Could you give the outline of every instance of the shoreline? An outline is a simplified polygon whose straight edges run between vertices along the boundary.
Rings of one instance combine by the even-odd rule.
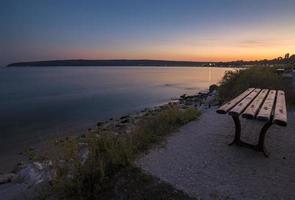
[[[97,131],[98,129],[115,131],[119,134],[128,134],[134,128],[134,124],[145,116],[152,115],[165,109],[169,106],[174,105],[182,109],[190,108],[194,108],[203,111],[206,107],[206,100],[208,96],[213,94],[208,90],[202,90],[193,95],[187,96],[186,94],[182,95],[178,98],[172,98],[171,100],[147,107],[138,111],[127,113],[115,118],[111,118],[102,121],[98,121],[95,126],[88,129],[76,135],[76,137],[83,137],[85,134]],[[14,156],[8,156],[5,160],[7,161],[5,165],[7,167],[2,167],[0,174],[15,173],[17,174],[19,170],[23,168],[34,160],[34,158],[27,159],[28,155],[33,157],[43,151],[44,146],[48,143],[53,141],[60,142],[68,137],[73,136],[72,134],[66,134],[64,135],[50,138],[46,141],[36,144],[34,144],[27,148],[27,152],[23,152],[19,153]],[[17,159],[17,162],[11,163],[13,159]]]
[[[37,152],[41,149],[43,145],[50,141],[54,141],[55,139],[64,137],[72,135],[76,135],[76,136],[87,133],[87,130],[94,129],[96,121],[92,125],[88,123],[86,126],[80,126],[76,129],[72,129],[72,128],[68,131],[64,131],[63,134],[53,134],[47,138],[44,138],[44,140],[32,141],[31,142],[28,140],[26,145],[21,145],[21,148],[14,148],[11,150],[7,150],[5,154],[1,155],[1,163],[5,163],[0,166],[0,174],[7,173],[12,171],[24,161],[22,160],[26,160],[25,151],[31,151],[31,149]],[[129,116],[138,118],[142,113],[150,111],[172,103],[178,102],[182,98],[180,96],[176,97],[172,97],[169,99],[153,104],[149,104],[145,106],[141,106],[131,111],[107,117],[99,122],[104,123],[113,124],[114,128],[120,122],[120,118],[125,116]],[[197,90],[192,96],[197,96],[200,91],[200,93],[204,92],[204,88],[203,90]],[[117,127],[123,126],[122,124]]]
[[[100,161],[93,166],[93,170],[97,168],[104,171],[103,174],[108,170],[115,170],[112,175],[105,175],[111,179],[98,184],[110,184],[109,187],[115,186],[118,181],[112,182],[113,178],[122,181],[129,177],[134,171],[139,170],[134,176],[136,178],[136,182],[145,181],[148,175],[153,189],[161,193],[167,188],[171,188],[167,191],[172,195],[176,195],[176,190],[168,184],[164,182],[159,185],[159,181],[154,177],[146,174],[132,164],[137,158],[158,145],[161,145],[171,133],[188,123],[198,119],[202,112],[219,102],[216,101],[217,92],[216,88],[212,90],[211,85],[210,89],[197,92],[195,95],[182,95],[176,100],[172,100],[165,104],[146,108],[140,111],[127,114],[115,119],[112,118],[104,121],[98,121],[95,128],[88,128],[87,132],[78,136],[58,137],[53,141],[48,141],[48,145],[44,145],[40,144],[41,149],[30,149],[27,153],[29,159],[23,160],[15,166],[13,170],[8,173],[0,174],[0,195],[6,199],[11,200],[23,195],[27,196],[31,199],[37,199],[41,195],[48,195],[53,197],[63,191],[59,191],[59,179],[64,180],[73,175],[70,169],[68,176],[56,178],[58,177],[60,165],[75,170],[75,160],[81,163],[81,167],[85,166],[89,159],[92,164],[93,155],[89,152],[98,151],[102,157],[102,163],[111,161],[110,167],[100,166]],[[76,149],[75,157],[62,157],[68,155],[66,151]],[[56,185],[55,192],[50,192],[49,188],[54,186],[52,184]],[[122,167],[116,168],[116,162],[121,163]],[[122,191],[118,191],[119,195],[125,193]],[[178,190],[179,194],[185,195]],[[159,191],[158,187],[163,188]],[[114,163],[110,160],[114,159]]]
[[[49,142],[55,141],[59,138],[64,138],[70,136],[79,136],[87,133],[90,129],[94,129],[95,125],[98,121],[95,123],[88,123],[83,126],[82,125],[76,128],[71,128],[67,129],[60,134],[54,134],[45,138],[45,140],[38,139],[38,141],[33,141],[29,142],[27,141],[28,144],[19,148],[14,148],[11,150],[5,152],[5,154],[1,155],[0,162],[1,163],[0,170],[0,175],[12,172],[24,161],[28,161],[25,155],[27,151],[33,150],[37,152],[45,145]],[[104,117],[106,118],[99,121],[105,123],[118,121],[122,116],[133,115],[137,113],[140,113],[145,110],[150,110],[156,107],[159,107],[167,104],[170,102],[177,101],[176,98],[171,98],[170,100],[166,100],[158,103],[147,105],[143,108],[139,108],[134,111],[127,112],[115,115],[111,117]],[[19,142],[16,144],[19,145]]]

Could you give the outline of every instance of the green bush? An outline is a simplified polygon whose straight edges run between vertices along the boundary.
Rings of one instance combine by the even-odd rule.
[[[220,81],[220,86],[218,90],[219,94],[219,99],[223,102],[230,100],[244,91],[248,88],[261,88],[281,90],[285,91],[287,100],[287,104],[291,105],[295,105],[295,93],[294,95],[295,90],[293,87],[292,81],[289,79],[285,79],[280,75],[276,73],[275,68],[265,67],[253,67],[251,68],[238,70],[236,71],[227,71],[224,76],[221,82]]]

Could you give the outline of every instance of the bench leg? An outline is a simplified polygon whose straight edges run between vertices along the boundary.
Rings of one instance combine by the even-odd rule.
[[[233,119],[235,124],[235,133],[234,140],[228,145],[233,145],[234,143],[239,144],[240,144],[241,127],[240,121],[238,116],[232,116]]]
[[[235,135],[233,141],[228,145],[238,144],[236,145],[247,147],[253,149],[257,151],[263,152],[264,156],[268,158],[268,154],[265,148],[264,144],[265,136],[267,132],[267,131],[271,126],[273,124],[272,121],[274,119],[270,119],[267,123],[265,123],[260,132],[258,144],[256,145],[251,144],[241,141],[240,137],[241,135],[241,127],[240,120],[238,116],[232,116],[233,119],[235,124]]]
[[[265,157],[268,157],[268,153],[266,151],[264,144],[265,136],[267,132],[267,131],[271,126],[273,123],[272,124],[272,119],[270,119],[262,128],[260,132],[259,140],[257,145],[257,149],[258,151],[262,151],[264,153]]]

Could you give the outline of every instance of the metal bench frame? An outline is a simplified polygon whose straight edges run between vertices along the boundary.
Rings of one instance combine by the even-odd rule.
[[[261,129],[260,132],[258,143],[255,145],[248,143],[245,142],[240,139],[241,135],[241,125],[240,121],[239,116],[232,116],[235,126],[235,135],[233,141],[229,144],[230,146],[234,144],[238,145],[239,146],[246,147],[252,149],[256,151],[263,152],[264,156],[268,158],[269,154],[265,148],[264,142],[265,140],[265,136],[268,130],[271,126],[273,123],[273,117],[268,121],[267,121]]]

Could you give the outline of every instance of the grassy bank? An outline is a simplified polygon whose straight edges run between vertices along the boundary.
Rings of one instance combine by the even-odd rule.
[[[264,67],[253,67],[248,69],[233,71],[227,71],[224,76],[221,82],[220,81],[220,86],[218,90],[219,92],[219,99],[223,102],[227,101],[234,97],[238,95],[242,92],[251,87],[258,88],[263,88],[280,90],[284,90],[286,94],[286,100],[288,106],[295,106],[295,90],[291,79],[284,78],[276,72],[276,68]]]
[[[143,186],[136,184],[141,184],[148,177],[132,165],[137,156],[144,152],[154,145],[163,142],[166,135],[172,132],[181,126],[199,117],[200,112],[195,109],[189,108],[183,109],[178,106],[173,105],[169,105],[159,111],[150,112],[142,117],[137,121],[132,129],[124,133],[120,133],[100,127],[80,137],[68,137],[65,139],[57,142],[50,152],[46,155],[46,159],[52,160],[55,175],[50,188],[51,194],[55,194],[60,199],[113,199],[115,195],[119,196],[122,191],[117,189],[117,183],[129,177],[130,172],[134,176],[134,169],[138,177],[132,187],[136,198],[137,189],[143,190]],[[180,199],[179,195],[185,199],[185,195],[178,191],[174,191],[171,186],[161,185],[172,193],[170,194],[162,190],[158,190],[150,176],[149,183],[156,193],[155,196],[168,195],[175,195],[175,199]],[[120,173],[123,179],[117,180]],[[152,194],[148,199],[155,199]],[[114,181],[115,176],[117,181]]]

